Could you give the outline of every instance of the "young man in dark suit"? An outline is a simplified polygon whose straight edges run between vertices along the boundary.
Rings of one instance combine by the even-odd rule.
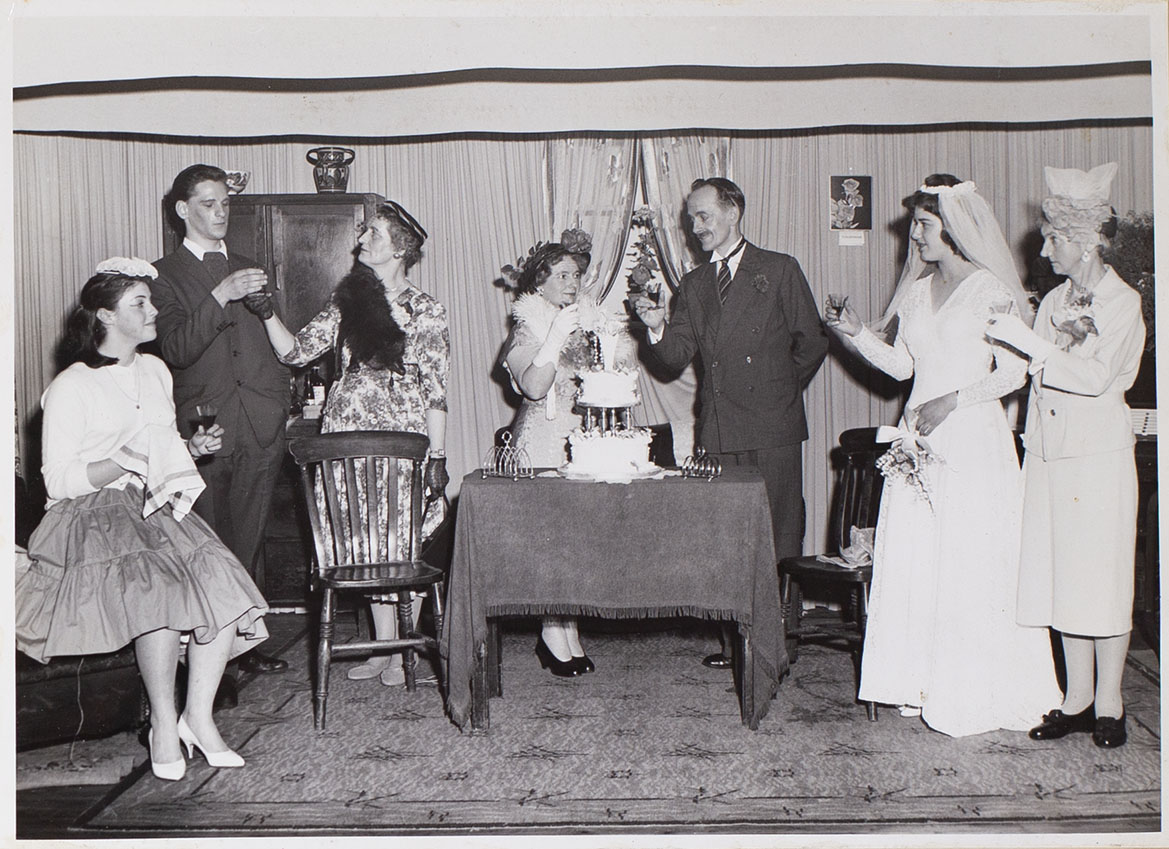
[[[712,259],[683,277],[669,323],[665,322],[664,308],[641,296],[634,307],[649,331],[650,350],[669,368],[681,369],[697,355],[703,364],[699,396],[698,443],[725,465],[756,465],[764,477],[770,503],[777,558],[801,555],[804,524],[801,445],[808,435],[802,393],[826,356],[829,343],[805,276],[794,257],[754,247],[743,238],[740,227],[745,205],[743,193],[732,181],[718,177],[695,180],[685,203],[693,232]],[[727,649],[702,661],[718,669],[732,665]]]
[[[289,369],[276,360],[259,317],[272,308],[262,294],[267,282],[266,273],[247,257],[228,254],[223,240],[228,228],[230,202],[224,170],[202,164],[189,166],[177,176],[165,200],[168,217],[185,238],[180,248],[153,263],[160,275],[151,285],[152,300],[157,308],[158,350],[173,372],[177,424],[184,437],[189,437],[197,420],[196,405],[211,404],[217,409],[216,423],[223,427],[223,448],[199,465],[206,487],[194,507],[254,577],[275,483],[285,450],[284,430],[290,403]],[[247,672],[282,672],[288,662],[252,651],[240,658],[240,669]]]

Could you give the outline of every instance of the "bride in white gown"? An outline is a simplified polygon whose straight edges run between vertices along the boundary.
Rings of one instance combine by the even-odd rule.
[[[876,534],[870,610],[862,658],[860,699],[901,706],[903,715],[920,714],[929,727],[956,737],[1000,729],[1027,730],[1059,694],[1048,635],[1043,629],[1022,627],[1015,622],[1023,482],[1012,435],[999,399],[1024,383],[1028,362],[984,336],[988,318],[995,313],[1012,312],[1031,322],[1030,308],[997,221],[973,184],[948,175],[931,175],[906,204],[914,210],[909,257],[889,309],[875,327],[894,337],[890,345],[862,323],[847,304],[827,308],[826,324],[845,336],[870,363],[898,380],[914,380],[899,428],[911,448],[921,438],[940,461],[923,466],[925,496],[900,477],[885,480]]]

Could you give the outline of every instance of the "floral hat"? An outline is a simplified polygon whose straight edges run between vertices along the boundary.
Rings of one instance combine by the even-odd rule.
[[[531,269],[535,269],[550,251],[558,248],[573,254],[591,258],[592,242],[591,235],[580,229],[573,228],[562,231],[559,242],[549,242],[539,241],[529,249],[526,256],[519,257],[514,265],[508,264],[502,267],[501,271],[512,289],[519,289],[520,282]]]

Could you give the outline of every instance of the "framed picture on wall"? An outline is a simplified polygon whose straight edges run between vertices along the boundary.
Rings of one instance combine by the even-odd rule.
[[[831,230],[871,230],[872,186],[872,176],[846,176],[830,176],[830,207],[829,221]]]

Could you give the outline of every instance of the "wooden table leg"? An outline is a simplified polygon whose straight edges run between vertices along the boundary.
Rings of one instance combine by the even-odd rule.
[[[481,643],[476,646],[472,679],[471,706],[471,730],[486,730],[489,726],[489,699],[487,683],[488,652],[486,643]]]
[[[488,698],[498,697],[502,696],[501,650],[502,648],[501,631],[497,619],[488,619],[487,624],[488,628],[487,647],[487,670]]]
[[[757,730],[758,724],[756,719],[754,685],[754,659],[752,645],[749,632],[746,632],[739,641],[737,663],[741,712],[742,722],[752,730]]]

